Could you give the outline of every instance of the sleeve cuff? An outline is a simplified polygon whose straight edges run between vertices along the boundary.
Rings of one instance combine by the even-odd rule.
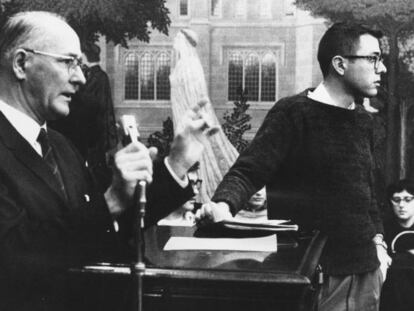
[[[184,179],[179,178],[172,169],[169,164],[167,160],[167,157],[164,158],[164,163],[167,169],[170,174],[180,187],[185,188],[189,185],[189,181],[187,176],[184,177]]]

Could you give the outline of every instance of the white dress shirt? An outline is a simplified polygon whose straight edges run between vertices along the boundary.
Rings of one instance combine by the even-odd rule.
[[[328,92],[322,81],[318,86],[313,92],[309,91],[307,95],[310,99],[326,104],[339,107],[332,98]],[[348,107],[343,109],[355,110],[355,103],[354,102]]]
[[[39,155],[42,156],[42,151],[41,146],[38,142],[37,139],[41,128],[47,129],[46,123],[41,126],[34,120],[30,117],[13,107],[0,100],[0,111],[4,114],[7,119],[24,139],[28,142]],[[187,177],[180,179],[173,171],[168,163],[165,157],[164,163],[171,175],[178,184],[183,188],[187,187],[189,182]]]
[[[37,141],[38,136],[41,128],[47,129],[46,127],[46,123],[41,126],[33,119],[15,108],[5,103],[4,101],[0,100],[0,110],[6,118],[18,132],[33,148],[41,157],[42,153],[41,145]]]

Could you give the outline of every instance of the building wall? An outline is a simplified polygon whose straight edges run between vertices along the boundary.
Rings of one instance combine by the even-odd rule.
[[[231,49],[241,48],[246,49],[271,50],[277,54],[277,70],[278,74],[276,100],[300,91],[310,86],[316,86],[321,79],[316,59],[317,44],[325,28],[323,21],[312,18],[306,13],[295,9],[291,4],[292,0],[269,1],[270,13],[266,11],[264,16],[260,9],[260,1],[236,0],[222,0],[221,16],[217,17],[210,16],[210,0],[188,0],[189,6],[189,17],[179,17],[179,0],[168,0],[167,5],[170,11],[171,24],[168,36],[154,31],[151,36],[151,42],[147,43],[131,40],[128,49],[100,42],[105,49],[104,58],[104,64],[111,79],[115,109],[117,117],[123,114],[135,114],[139,124],[141,135],[145,138],[154,131],[161,129],[162,123],[171,113],[170,102],[167,100],[161,101],[124,100],[124,80],[125,68],[124,63],[126,55],[132,50],[141,50],[163,48],[172,49],[172,42],[178,31],[183,28],[190,28],[198,34],[199,42],[197,49],[204,70],[210,98],[220,121],[224,112],[233,108],[233,102],[227,100],[228,86],[228,73],[227,52]],[[275,102],[249,102],[250,106],[249,112],[252,116],[252,128],[245,137],[251,138],[258,129],[267,111]],[[245,16],[236,16],[238,1],[245,1],[246,11]]]

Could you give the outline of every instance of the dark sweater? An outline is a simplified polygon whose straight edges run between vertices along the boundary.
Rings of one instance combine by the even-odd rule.
[[[389,252],[392,256],[391,249],[391,245],[394,238],[400,233],[404,231],[414,231],[414,225],[410,227],[406,228],[400,225],[397,221],[397,219],[395,215],[394,214],[385,220],[384,221],[384,232],[385,230],[384,238],[389,248],[388,249]]]
[[[236,213],[254,192],[266,185],[268,196],[272,196],[272,204],[269,208],[269,217],[274,218],[288,218],[299,224],[304,229],[318,229],[325,233],[328,238],[322,260],[325,272],[330,275],[344,275],[372,271],[379,266],[375,246],[372,241],[374,234],[383,232],[373,188],[372,118],[362,107],[357,106],[355,110],[349,110],[321,103],[307,98],[307,90],[299,95],[282,99],[270,110],[252,142],[240,156],[217,189],[212,201],[226,201],[230,206],[232,213]]]

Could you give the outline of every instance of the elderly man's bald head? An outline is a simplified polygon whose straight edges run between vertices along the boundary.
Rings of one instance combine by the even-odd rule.
[[[10,17],[0,31],[0,59],[2,62],[10,57],[11,52],[20,47],[25,46],[35,49],[43,49],[50,44],[50,40],[54,39],[49,35],[54,33],[52,32],[57,29],[67,28],[74,32],[72,28],[68,25],[62,16],[50,12],[36,11],[18,13]]]

